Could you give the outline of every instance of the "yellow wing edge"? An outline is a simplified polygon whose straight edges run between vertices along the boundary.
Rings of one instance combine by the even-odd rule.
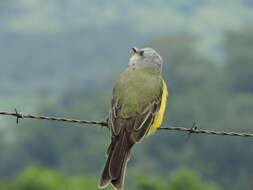
[[[163,79],[163,84],[162,89],[163,87],[162,93],[161,104],[160,108],[155,117],[154,120],[153,124],[151,125],[149,130],[147,134],[148,135],[149,135],[157,130],[157,129],[161,124],[162,123],[165,110],[166,106],[167,97],[168,93],[166,84]]]

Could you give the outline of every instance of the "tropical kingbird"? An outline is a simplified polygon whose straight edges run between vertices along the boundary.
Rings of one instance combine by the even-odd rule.
[[[118,78],[115,82],[115,85],[113,91],[108,123],[111,135],[111,142],[107,150],[107,159],[101,177],[99,185],[100,188],[105,188],[110,182],[115,190],[122,190],[123,188],[126,165],[130,157],[130,150],[134,144],[141,141],[143,137],[148,135],[155,131],[161,125],[166,105],[167,93],[167,87],[161,75],[163,61],[160,55],[153,48],[133,48],[134,54],[130,59],[128,68],[120,74]]]

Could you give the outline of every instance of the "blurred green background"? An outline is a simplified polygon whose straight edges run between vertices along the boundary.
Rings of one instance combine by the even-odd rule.
[[[163,125],[170,125],[190,127],[194,119],[200,128],[204,129],[253,133],[253,3],[249,0],[175,0],[139,1],[135,0],[121,1],[103,0],[6,0],[0,2],[0,111],[13,111],[14,107],[25,113],[39,114],[51,116],[63,116],[77,119],[102,120],[107,117],[113,84],[116,77],[127,66],[132,46],[142,47],[147,46],[155,48],[163,57],[166,63],[163,70],[163,75],[168,86],[169,94]],[[0,190],[66,190],[97,189],[97,184],[105,159],[105,151],[109,141],[109,130],[94,126],[81,127],[77,124],[63,123],[50,121],[24,120],[17,126],[14,118],[0,116]],[[132,151],[132,157],[128,165],[125,189],[146,190],[253,190],[253,140],[249,138],[195,135],[187,142],[187,133],[159,131],[136,146]]]

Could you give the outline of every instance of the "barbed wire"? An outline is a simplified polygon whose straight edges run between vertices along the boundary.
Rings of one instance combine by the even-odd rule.
[[[24,114],[17,111],[17,109],[15,109],[15,112],[0,112],[0,115],[6,115],[13,116],[17,118],[16,122],[18,123],[20,118],[21,119],[27,118],[34,119],[49,120],[56,121],[67,122],[76,123],[89,124],[93,124],[100,125],[104,127],[107,127],[107,122],[105,121],[95,121],[79,120],[63,118],[55,117],[39,116],[28,114]]]
[[[75,123],[88,124],[95,125],[99,125],[103,127],[107,127],[108,129],[108,124],[107,120],[105,121],[97,121],[79,120],[71,119],[56,117],[39,116],[28,114],[24,114],[17,111],[17,109],[15,109],[15,112],[0,112],[0,115],[7,115],[16,117],[16,122],[18,123],[20,118],[21,119],[28,118],[33,119],[50,120],[55,121],[68,122]],[[191,128],[179,127],[171,126],[163,127],[159,127],[158,130],[164,130],[179,131],[188,132],[188,140],[191,134],[201,134],[214,135],[229,136],[248,137],[253,137],[253,134],[249,133],[226,132],[215,131],[199,129],[198,128],[195,121],[193,124]]]

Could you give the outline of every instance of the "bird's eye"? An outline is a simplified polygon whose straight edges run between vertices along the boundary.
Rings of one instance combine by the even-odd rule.
[[[138,53],[142,56],[144,55],[144,50],[143,50]]]

